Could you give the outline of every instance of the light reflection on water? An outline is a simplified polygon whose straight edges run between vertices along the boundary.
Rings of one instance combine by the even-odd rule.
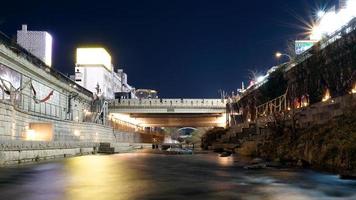
[[[273,169],[259,170],[245,170],[238,166],[237,158],[231,157],[220,158],[216,154],[185,156],[162,155],[131,153],[133,154],[121,154],[109,156],[86,156],[67,159],[56,162],[0,169],[0,199],[24,199],[28,200],[49,199],[93,199],[97,200],[106,199],[131,199],[135,200],[148,199],[270,199],[312,200],[317,199],[350,199],[356,199],[356,182],[340,180],[336,176],[308,171],[282,170]]]
[[[136,190],[145,190],[149,189],[147,182],[148,181],[140,180],[140,172],[136,172],[124,163],[129,161],[122,156],[123,159],[119,160],[114,159],[108,156],[89,156],[78,159],[70,159],[65,166],[68,182],[66,193],[66,197],[69,199],[89,199],[99,194],[98,199],[109,199],[113,197],[117,199],[137,199],[136,193],[131,189],[133,182]]]
[[[219,164],[222,166],[227,166],[225,167],[232,166],[234,165],[234,157],[232,156],[228,156],[230,157],[218,157],[218,159],[217,159]]]

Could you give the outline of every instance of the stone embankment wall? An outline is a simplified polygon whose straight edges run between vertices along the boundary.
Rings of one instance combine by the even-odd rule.
[[[28,141],[10,140],[12,141],[0,141],[0,166],[5,165],[39,161],[44,160],[75,156],[93,154],[98,152],[99,146],[101,144],[94,142],[62,142],[50,142]],[[123,153],[138,149],[147,149],[152,148],[152,144],[144,143],[111,143],[110,146],[114,148],[114,153]]]
[[[0,141],[0,165],[14,164],[18,163],[27,162],[32,162],[42,160],[58,158],[63,157],[67,157],[79,155],[91,154],[96,152],[100,143],[80,142],[47,142],[29,141],[11,140],[6,141]]]
[[[96,152],[100,142],[110,143],[115,148],[115,152],[126,152],[135,148],[147,147],[147,144],[140,144],[144,142],[151,142],[147,136],[139,133],[130,133],[117,131],[110,127],[92,123],[83,123],[67,120],[60,120],[53,118],[26,112],[15,108],[13,105],[5,102],[0,102],[0,165],[34,161],[53,158],[80,155],[91,154]],[[29,128],[29,123],[44,122],[53,124],[53,140],[45,142],[43,141],[30,141],[26,140],[26,132]]]
[[[4,102],[0,102],[0,140],[24,140],[26,135],[26,130],[29,129],[29,124],[43,122],[53,124],[53,141],[74,142],[122,142],[131,143],[150,142],[142,134],[138,133],[124,132],[115,130],[111,127],[93,123],[83,122],[79,122],[68,120],[59,120],[48,116],[38,115],[20,110],[9,104]]]
[[[4,102],[0,102],[0,136],[1,140],[21,140],[25,139],[26,130],[29,129],[29,123],[44,122],[53,124],[53,141],[75,141],[106,142],[110,142],[115,141],[115,139],[112,128],[109,127],[91,123],[83,123],[67,120],[58,120],[54,118],[47,116],[37,115],[32,113],[28,113],[21,110],[17,109],[13,106]]]
[[[241,124],[226,129],[224,134],[221,134],[221,130],[215,133],[211,132],[210,138],[214,138],[214,134],[218,136],[214,141],[210,141],[210,149],[217,150],[234,151],[242,155],[263,157],[272,160],[284,161],[296,165],[310,166],[314,168],[346,174],[350,173],[356,176],[356,94],[352,94],[330,100],[326,102],[320,102],[304,108],[288,112],[282,117],[275,117],[268,119],[258,119],[257,123]]]

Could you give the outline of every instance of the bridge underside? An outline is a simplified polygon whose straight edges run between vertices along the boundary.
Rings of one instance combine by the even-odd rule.
[[[138,121],[140,126],[149,127],[224,127],[226,122],[226,118],[225,114],[215,114],[217,113],[211,114],[155,114],[139,113],[135,113],[129,115],[131,119]]]

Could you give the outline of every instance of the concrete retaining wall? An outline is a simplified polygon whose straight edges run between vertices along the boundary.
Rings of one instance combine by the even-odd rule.
[[[114,131],[112,127],[91,123],[84,123],[67,120],[60,120],[53,118],[26,112],[15,108],[8,103],[0,101],[0,140],[24,140],[26,131],[29,127],[29,123],[40,122],[53,123],[53,135],[54,133],[53,141],[56,142],[116,142],[137,143],[141,143],[141,137],[139,133],[134,133]]]
[[[18,163],[27,162],[32,162],[40,160],[52,159],[62,157],[79,155],[82,149],[78,148],[73,148],[71,149],[58,149],[36,150],[14,151],[0,151],[0,165],[14,164]]]
[[[0,141],[0,166],[3,165],[14,164],[28,162],[35,162],[35,161],[51,159],[84,155],[92,154],[96,153],[99,147],[99,143],[89,142],[49,142],[27,141],[21,141],[12,140],[8,141]],[[115,143],[111,143],[110,147],[111,146],[115,148],[115,153],[123,153],[133,151],[131,150],[146,148],[153,146],[150,144],[145,144]]]
[[[97,151],[100,142],[107,142],[112,144],[115,148],[115,152],[127,152],[135,149],[137,145],[133,145],[133,143],[140,143],[142,139],[139,133],[120,132],[114,131],[112,127],[104,126],[99,124],[87,123],[83,123],[66,120],[59,120],[22,111],[5,102],[0,102],[0,165],[14,164],[15,163],[30,162],[61,157],[91,154]],[[29,124],[35,122],[44,122],[53,124],[53,134],[54,136],[52,141],[27,141],[25,137],[26,131],[29,127]]]

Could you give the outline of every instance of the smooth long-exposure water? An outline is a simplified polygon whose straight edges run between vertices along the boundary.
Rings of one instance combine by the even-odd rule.
[[[65,159],[60,161],[0,169],[0,200],[15,199],[38,200],[73,199],[84,200],[93,199],[97,200],[104,199],[140,200],[145,199],[159,200],[168,199],[267,199],[295,200],[324,199],[356,199],[356,181],[341,180],[335,175],[324,174],[311,171],[301,171],[289,169],[276,169],[248,170],[241,168],[234,157],[221,158],[216,154],[194,155],[167,155],[135,153],[104,156],[100,155],[87,156]]]

